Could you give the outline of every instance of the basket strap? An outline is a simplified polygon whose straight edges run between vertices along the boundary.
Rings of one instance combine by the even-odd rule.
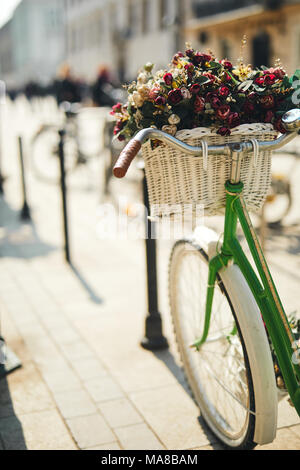
[[[203,169],[206,173],[207,172],[208,166],[208,145],[206,141],[207,140],[201,139],[202,150],[203,162]]]
[[[257,140],[258,139],[250,139],[251,144],[252,142],[253,150],[253,157],[252,164],[255,168],[257,167],[259,152],[259,144]]]

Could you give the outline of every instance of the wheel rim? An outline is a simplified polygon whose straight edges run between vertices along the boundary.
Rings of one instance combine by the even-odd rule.
[[[208,265],[197,250],[183,250],[179,256],[175,279],[175,299],[171,300],[175,312],[179,339],[182,356],[186,366],[194,395],[204,417],[213,430],[225,441],[235,442],[237,446],[244,439],[248,429],[250,412],[249,408],[251,399],[248,383],[248,375],[243,347],[235,325],[233,310],[226,295],[222,293],[219,287],[215,288],[214,299],[209,334],[205,343],[196,351],[189,346],[201,337],[203,328],[208,272]]]
[[[58,154],[59,138],[58,131],[55,129],[41,133],[35,141],[32,152],[33,152],[33,161],[35,170],[38,176],[50,182],[56,182],[59,180],[60,174]],[[64,151],[65,171],[68,172],[72,170],[76,162],[76,142],[71,138],[66,137],[64,144]]]

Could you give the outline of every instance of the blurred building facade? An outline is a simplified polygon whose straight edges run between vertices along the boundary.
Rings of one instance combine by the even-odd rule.
[[[121,81],[135,77],[138,69],[146,62],[151,61],[164,66],[178,47],[178,27],[179,11],[183,9],[183,2],[178,0],[67,0],[67,36],[68,50],[67,59],[75,74],[83,74],[84,78],[90,80],[94,78],[98,65],[105,65],[110,68],[116,77]]]
[[[11,19],[0,31],[0,69],[1,79],[5,81],[8,87],[21,87],[31,81],[36,81],[44,84],[51,80],[57,68],[63,62],[65,55],[64,28],[64,9],[62,0],[23,0],[16,9]]]
[[[134,79],[139,68],[146,62],[153,62],[159,67],[166,67],[174,53],[185,46],[185,42],[191,42],[193,47],[203,50],[212,50],[217,56],[235,60],[241,56],[241,40],[245,34],[248,41],[243,52],[244,60],[255,65],[272,65],[278,57],[289,73],[300,65],[300,0],[22,0],[11,18],[0,30],[0,79],[6,81],[8,87],[21,87],[30,81],[48,82],[55,77],[61,64],[67,63],[76,77],[88,82],[94,81],[100,66],[107,66],[115,78],[121,82]]]
[[[235,61],[241,57],[241,44],[244,34],[247,41],[242,53],[244,61],[255,66],[266,65],[273,65],[278,58],[290,74],[300,65],[300,0],[189,0],[185,30],[186,40],[191,42],[194,48],[213,51],[220,58],[227,58]]]

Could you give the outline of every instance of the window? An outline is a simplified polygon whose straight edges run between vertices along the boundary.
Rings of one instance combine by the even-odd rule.
[[[159,25],[160,29],[163,29],[165,24],[166,19],[168,14],[168,0],[159,0]]]
[[[226,39],[222,39],[220,43],[220,48],[221,52],[220,56],[225,59],[230,59],[231,51],[230,44],[229,46],[229,41]]]
[[[149,0],[142,0],[141,4],[142,12],[141,17],[142,15],[142,34],[146,34],[150,30],[151,16],[151,1]]]

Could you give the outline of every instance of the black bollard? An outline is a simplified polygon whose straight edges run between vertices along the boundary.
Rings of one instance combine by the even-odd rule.
[[[2,141],[1,124],[1,111],[0,113],[0,194],[4,194],[4,187],[5,177],[3,176],[2,169]],[[1,107],[1,102],[0,105]]]
[[[157,278],[156,253],[156,241],[154,238],[154,225],[146,216],[146,253],[147,275],[148,312],[145,322],[145,335],[141,343],[142,347],[149,350],[160,350],[168,348],[168,343],[162,332],[162,322],[161,315],[158,310]],[[150,212],[150,208],[145,173],[144,171],[143,186],[143,190],[144,204],[147,209],[147,216]]]
[[[59,150],[60,172],[60,181],[62,202],[63,218],[64,245],[65,260],[70,264],[71,264],[70,256],[69,237],[68,223],[67,202],[67,195],[65,167],[64,150],[64,142],[65,130],[59,130]]]
[[[19,156],[21,172],[21,179],[23,198],[23,206],[21,210],[20,217],[22,221],[31,220],[30,210],[27,201],[26,181],[25,174],[25,169],[23,151],[23,145],[22,138],[20,135],[18,138],[19,154]]]

